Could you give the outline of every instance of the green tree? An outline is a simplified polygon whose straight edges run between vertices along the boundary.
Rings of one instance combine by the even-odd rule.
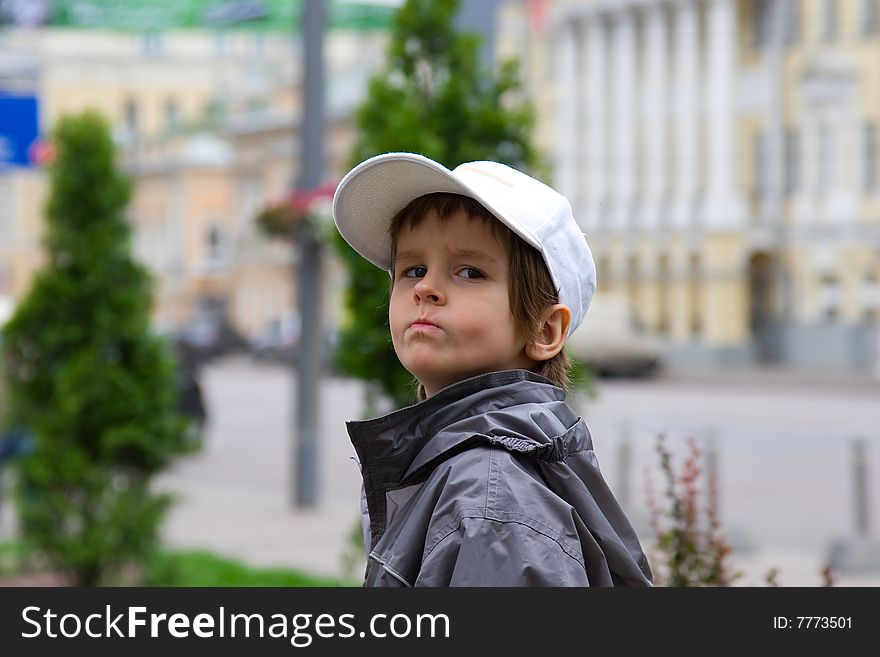
[[[157,547],[159,526],[171,498],[150,491],[150,478],[188,449],[185,437],[186,422],[175,410],[174,362],[162,339],[150,333],[151,281],[146,270],[130,257],[130,230],[124,216],[131,184],[117,169],[114,146],[107,123],[94,112],[62,118],[53,137],[58,154],[50,170],[51,193],[46,210],[46,263],[4,330],[3,348],[8,391],[8,423],[27,428],[35,440],[35,451],[22,462],[18,506],[23,539],[78,585],[104,584],[122,567],[144,560]]]
[[[351,159],[351,167],[375,154],[392,151],[418,152],[451,168],[463,162],[485,159],[499,161],[532,173],[540,161],[530,139],[534,118],[532,106],[521,97],[516,62],[507,61],[491,71],[479,64],[479,36],[457,32],[453,24],[459,4],[457,0],[407,0],[395,15],[385,68],[370,80],[367,97],[355,116],[359,134]],[[338,234],[334,240],[348,273],[345,301],[348,315],[341,331],[336,356],[338,370],[371,383],[371,389],[381,391],[400,407],[416,400],[411,375],[399,364],[391,345],[387,322],[389,276],[356,254]]]

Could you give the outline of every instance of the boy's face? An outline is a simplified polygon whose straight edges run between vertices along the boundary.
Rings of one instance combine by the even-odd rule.
[[[493,235],[488,225],[479,219],[470,220],[462,210],[452,215],[442,225],[432,210],[415,229],[403,228],[398,236],[389,316],[392,340],[397,356],[406,369],[422,383],[428,396],[453,383],[478,374],[517,368],[530,369],[533,363],[525,354],[525,340],[516,334],[509,304],[509,267],[507,250]]]

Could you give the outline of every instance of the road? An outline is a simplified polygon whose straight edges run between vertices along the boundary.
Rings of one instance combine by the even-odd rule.
[[[663,433],[677,460],[684,452],[686,437],[716,438],[722,529],[736,548],[733,566],[745,572],[740,584],[763,585],[763,575],[776,566],[780,583],[789,586],[816,586],[832,540],[855,536],[855,514],[851,438],[862,435],[867,441],[870,535],[878,537],[880,517],[880,387],[808,383],[801,381],[726,380],[721,377],[643,381],[600,380],[595,399],[577,395],[572,403],[587,420],[602,470],[642,533],[648,525],[644,489],[646,468],[659,490],[662,484],[656,449],[657,435]],[[211,420],[204,452],[182,461],[160,479],[159,485],[180,497],[165,526],[166,541],[178,547],[203,547],[258,565],[294,566],[329,575],[340,575],[348,536],[358,516],[359,473],[343,422],[362,415],[362,386],[357,381],[325,379],[321,390],[319,503],[315,509],[296,509],[292,503],[294,374],[280,366],[256,365],[244,357],[235,357],[207,366],[202,375]],[[839,576],[839,585],[880,585],[880,572]],[[629,466],[625,468],[620,445],[630,444]],[[359,564],[350,573],[359,576]]]

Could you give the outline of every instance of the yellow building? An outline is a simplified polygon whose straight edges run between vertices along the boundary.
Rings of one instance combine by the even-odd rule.
[[[135,186],[129,213],[136,232],[135,252],[156,276],[155,321],[161,328],[178,329],[200,319],[229,322],[242,335],[253,336],[273,320],[297,307],[296,272],[297,250],[290,242],[270,239],[260,233],[254,220],[265,205],[286,198],[299,172],[294,154],[295,120],[265,113],[230,118],[219,130],[164,140],[150,151],[142,150],[130,158],[129,171]],[[324,261],[323,283],[327,302],[321,310],[325,324],[337,325],[341,312],[339,291],[342,272],[332,253]],[[327,136],[330,145],[340,141],[346,148],[328,149],[328,180],[345,167],[344,157],[353,139],[350,122],[344,116],[328,121]]]
[[[868,370],[877,364],[880,305],[880,191],[877,126],[880,116],[880,2],[872,0],[509,0],[502,11],[500,51],[524,59],[523,74],[539,107],[539,143],[553,155],[555,183],[571,200],[596,256],[600,290],[629,294],[640,324],[667,339],[672,361],[713,364],[764,362]]]
[[[300,43],[289,34],[249,31],[140,33],[53,28],[34,30],[11,28],[0,31],[0,89],[37,94],[40,103],[41,125],[47,135],[59,116],[93,107],[110,120],[123,162],[135,185],[129,216],[133,228],[135,253],[156,275],[155,322],[161,329],[178,329],[200,317],[225,319],[239,332],[249,336],[296,305],[294,249],[290,245],[273,243],[257,233],[253,219],[266,203],[286,196],[298,174],[297,146],[300,110]],[[42,211],[47,192],[45,172],[40,169],[0,171],[0,298],[19,300],[42,262]],[[385,34],[373,31],[333,30],[326,39],[327,93],[326,180],[339,179],[352,142],[351,109],[361,96],[367,75],[378,66],[384,53]],[[329,289],[340,288],[338,265],[330,258],[325,278]],[[324,320],[333,324],[340,311],[331,294]]]

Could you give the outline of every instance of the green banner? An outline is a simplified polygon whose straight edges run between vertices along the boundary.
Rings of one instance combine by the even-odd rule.
[[[178,29],[245,29],[292,32],[298,29],[303,0],[30,0],[26,2],[0,2],[0,24],[30,26],[39,25],[116,30],[147,31],[164,31]],[[393,1],[345,0],[327,0],[328,14],[328,26],[332,28],[365,30],[384,29],[390,26],[398,3]]]

